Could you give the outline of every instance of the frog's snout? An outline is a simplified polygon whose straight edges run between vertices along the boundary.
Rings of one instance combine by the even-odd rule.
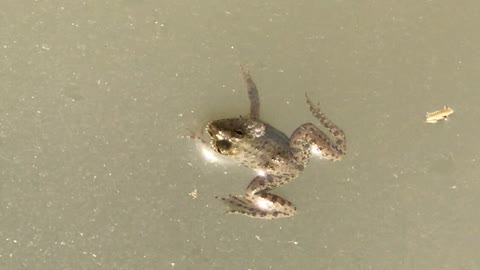
[[[211,122],[207,124],[206,129],[207,132],[212,139],[214,137],[214,133],[212,127]]]
[[[219,137],[220,132],[221,133],[219,129],[212,123],[214,122],[209,122],[206,127],[206,130],[210,137],[210,138],[215,139],[222,139],[220,138]]]

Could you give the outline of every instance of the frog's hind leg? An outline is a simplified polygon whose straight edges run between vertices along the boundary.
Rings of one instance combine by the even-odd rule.
[[[265,176],[258,176],[254,178],[248,186],[244,195],[230,195],[226,198],[218,198],[227,203],[230,208],[226,213],[244,214],[245,215],[256,218],[271,219],[283,217],[289,217],[294,215],[296,211],[295,206],[289,201],[277,195],[269,193],[267,191],[279,185],[284,184],[284,182],[279,180],[276,176],[269,175]],[[289,181],[286,177],[284,181]]]
[[[242,65],[241,66],[241,70],[243,78],[247,86],[248,94],[250,102],[250,118],[257,119],[259,119],[259,113],[260,105],[258,91],[256,85],[253,80],[248,70]]]
[[[290,202],[277,195],[264,192],[265,193],[258,194],[253,200],[241,195],[230,195],[227,197],[215,197],[221,200],[228,205],[229,209],[224,213],[229,214],[242,214],[253,218],[266,219],[273,219],[293,216],[296,212],[295,206]]]
[[[344,132],[338,126],[328,119],[326,115],[322,112],[318,104],[316,105],[310,100],[307,94],[305,94],[306,100],[309,106],[312,113],[322,124],[322,125],[326,127],[330,133],[334,136],[335,140],[334,142],[330,143],[330,147],[332,147],[335,153],[334,157],[331,159],[337,160],[342,158],[346,153],[346,137]],[[320,135],[320,137],[327,137],[324,133],[317,128],[311,124],[305,124],[308,125],[304,128]],[[327,142],[330,142],[329,138]],[[323,149],[318,149],[321,151]],[[322,142],[324,139],[322,138]]]

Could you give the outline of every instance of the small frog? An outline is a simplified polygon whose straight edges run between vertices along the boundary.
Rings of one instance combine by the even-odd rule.
[[[330,139],[327,135],[311,123],[306,123],[297,128],[289,138],[283,133],[259,118],[260,103],[257,88],[248,71],[242,67],[243,78],[246,83],[250,102],[250,114],[244,117],[216,120],[208,123],[205,130],[209,135],[211,148],[220,154],[231,157],[247,167],[256,170],[258,174],[247,187],[243,195],[231,195],[222,198],[216,197],[229,204],[229,210],[225,213],[235,213],[257,218],[269,219],[293,216],[296,212],[296,207],[289,201],[269,191],[294,179],[303,171],[313,152],[326,159],[336,161],[342,159],[346,153],[346,138],[344,132],[326,117],[317,105],[313,104],[306,94],[306,101],[312,113],[333,136],[334,140]]]

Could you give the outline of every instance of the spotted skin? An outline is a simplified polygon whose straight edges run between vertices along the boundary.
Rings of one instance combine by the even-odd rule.
[[[312,102],[306,94],[306,100],[312,113],[328,131],[333,136],[333,140],[317,127],[311,123],[306,123],[297,128],[289,138],[283,133],[259,119],[260,105],[257,88],[248,71],[242,66],[242,74],[247,87],[250,104],[250,112],[248,116],[244,117],[216,120],[207,124],[206,131],[210,137],[210,145],[213,150],[223,155],[228,156],[238,161],[245,166],[260,172],[248,185],[243,195],[230,195],[226,197],[215,197],[226,203],[230,207],[225,213],[234,214],[241,214],[256,218],[270,219],[294,216],[297,208],[289,201],[269,191],[294,179],[302,172],[308,163],[314,148],[320,157],[334,161],[342,160],[346,153],[346,140],[344,132],[336,125],[326,117],[319,107]]]

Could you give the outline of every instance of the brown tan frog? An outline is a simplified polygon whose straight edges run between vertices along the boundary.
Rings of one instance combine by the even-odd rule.
[[[319,107],[311,102],[306,94],[306,100],[311,112],[332,135],[334,139],[330,139],[327,135],[311,123],[306,123],[297,128],[289,138],[283,133],[260,119],[259,114],[260,105],[257,88],[249,73],[242,66],[242,74],[247,86],[248,94],[250,101],[250,114],[244,117],[216,120],[207,124],[206,131],[209,135],[211,149],[223,155],[228,156],[238,161],[247,167],[256,170],[258,174],[247,187],[243,195],[230,195],[226,197],[218,198],[230,205],[227,213],[235,213],[247,215],[251,217],[269,219],[294,216],[297,208],[289,201],[269,192],[276,187],[287,183],[298,176],[304,169],[313,153],[328,160],[341,160],[346,153],[346,138],[344,132],[326,117]]]

